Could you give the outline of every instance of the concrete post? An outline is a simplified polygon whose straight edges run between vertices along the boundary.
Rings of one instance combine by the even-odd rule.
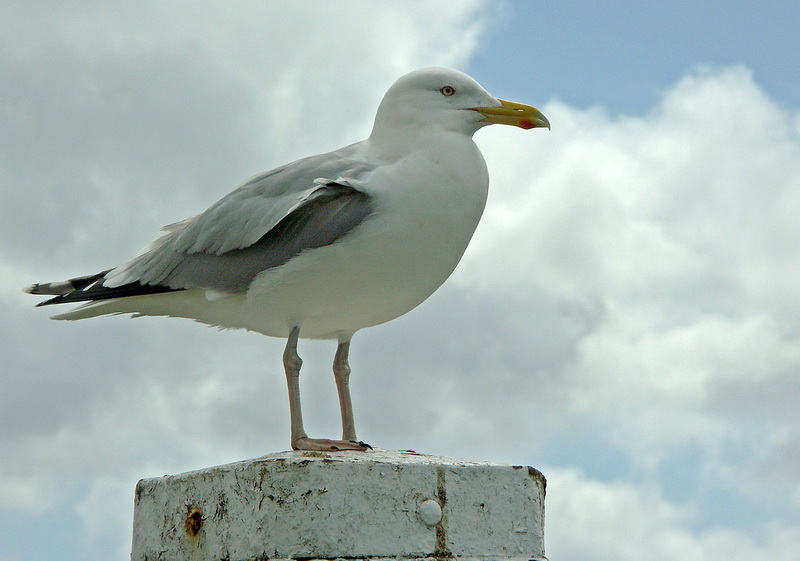
[[[367,453],[282,452],[255,459],[177,475],[139,481],[136,489],[132,561],[211,560],[246,561],[285,559],[387,559],[532,560],[545,558],[543,541],[545,477],[531,467],[475,462],[416,454],[410,451],[375,450]]]

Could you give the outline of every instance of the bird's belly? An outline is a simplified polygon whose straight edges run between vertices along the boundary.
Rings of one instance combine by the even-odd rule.
[[[418,209],[410,209],[406,212],[377,212],[349,234],[334,244],[304,252],[283,266],[262,273],[252,284],[245,302],[246,327],[273,336],[286,336],[293,325],[300,325],[302,338],[339,338],[349,336],[359,329],[389,321],[411,310],[430,296],[450,275],[458,263],[476,227],[483,208],[483,200],[479,197],[458,212],[428,212]]]

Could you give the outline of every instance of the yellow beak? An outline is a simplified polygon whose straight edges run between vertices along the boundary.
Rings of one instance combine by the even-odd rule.
[[[494,124],[506,124],[520,127],[524,129],[541,128],[545,127],[549,129],[551,128],[549,121],[539,110],[531,106],[508,101],[500,99],[501,106],[497,107],[476,107],[471,109],[480,113],[484,116],[483,122]]]

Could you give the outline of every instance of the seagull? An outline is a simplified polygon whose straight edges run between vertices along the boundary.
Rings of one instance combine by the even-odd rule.
[[[77,303],[81,305],[52,319],[73,320],[109,315],[184,317],[221,328],[244,329],[287,340],[283,360],[289,395],[291,445],[294,450],[340,451],[372,449],[357,438],[348,381],[351,371],[348,360],[351,339],[358,330],[387,322],[412,310],[435,292],[456,268],[481,218],[488,194],[488,172],[484,159],[472,139],[474,133],[488,124],[504,124],[529,129],[551,126],[546,117],[535,107],[494,98],[468,75],[450,68],[420,68],[401,77],[388,89],[379,106],[369,138],[331,152],[307,157],[251,178],[202,213],[162,228],[157,237],[134,258],[115,268],[59,282],[33,284],[23,289],[30,294],[53,296],[37,306]],[[342,440],[309,438],[303,427],[299,382],[302,361],[297,350],[299,338],[337,340],[333,369],[341,412]]]

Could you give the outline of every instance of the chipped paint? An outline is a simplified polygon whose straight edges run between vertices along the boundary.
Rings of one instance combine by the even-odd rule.
[[[195,506],[189,506],[184,526],[185,532],[190,538],[196,538],[202,528],[203,520],[202,508]]]
[[[136,490],[132,561],[151,559],[234,559],[243,561],[297,559],[428,559],[469,561],[483,559],[525,561],[543,558],[544,476],[533,468],[450,459],[400,451],[376,450],[363,454],[288,452],[173,476],[142,480]]]
[[[433,553],[433,556],[440,559],[445,558],[452,558],[453,554],[448,547],[447,530],[448,525],[447,508],[446,471],[444,466],[436,467],[437,483],[437,489],[436,493],[439,504],[442,510],[442,516],[441,520],[436,526],[436,547]]]

